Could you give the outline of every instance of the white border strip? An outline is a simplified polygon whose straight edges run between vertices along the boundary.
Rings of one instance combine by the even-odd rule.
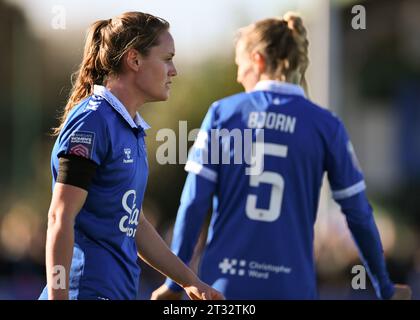
[[[348,198],[353,196],[357,194],[366,189],[366,185],[364,181],[364,180],[361,181],[345,189],[340,190],[336,191],[332,191],[332,194],[334,199],[337,200]]]
[[[185,166],[185,170],[196,174],[213,182],[217,182],[218,178],[218,174],[214,171],[206,167],[205,167],[201,164],[188,160]]]

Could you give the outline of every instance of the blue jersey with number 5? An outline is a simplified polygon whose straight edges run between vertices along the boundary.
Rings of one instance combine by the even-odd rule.
[[[314,226],[323,176],[326,171],[332,189],[333,197],[341,206],[373,280],[378,296],[388,298],[392,293],[393,287],[387,274],[382,254],[382,248],[369,204],[365,196],[365,183],[350,141],[342,123],[334,114],[314,104],[305,98],[303,90],[299,86],[273,81],[259,82],[253,92],[234,95],[214,103],[207,113],[185,168],[189,173],[184,188],[176,222],[172,244],[172,250],[186,262],[190,261],[201,226],[211,203],[213,211],[206,244],[199,270],[202,279],[225,294],[228,299],[312,299],[317,297],[316,278],[313,251]],[[169,287],[177,291],[176,284],[168,280]]]

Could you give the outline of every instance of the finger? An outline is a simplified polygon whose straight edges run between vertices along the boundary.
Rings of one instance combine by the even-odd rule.
[[[212,290],[210,294],[211,300],[218,300],[218,295],[217,291],[213,290]]]
[[[226,299],[224,295],[218,292],[217,296],[219,297],[216,299],[221,300],[225,300]]]
[[[201,300],[200,295],[196,289],[192,289],[187,292],[189,297],[190,297],[191,300]]]
[[[412,296],[412,292],[411,288],[407,288],[406,291],[406,298],[407,300],[411,300]]]
[[[225,300],[223,294],[222,294],[218,291],[212,288],[210,295],[211,293],[211,299],[214,300]]]
[[[219,292],[218,291],[215,295],[215,300],[225,300],[225,299],[224,295]]]

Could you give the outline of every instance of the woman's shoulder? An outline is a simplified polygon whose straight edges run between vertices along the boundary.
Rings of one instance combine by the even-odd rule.
[[[213,103],[212,107],[219,108],[224,108],[227,106],[236,105],[249,99],[249,95],[245,92],[241,92],[239,93],[233,94],[222,98],[218,100]]]
[[[92,95],[79,102],[74,108],[74,112],[69,114],[69,119],[76,119],[85,121],[89,119],[93,119],[97,122],[104,122],[106,123],[109,117],[109,114],[112,114],[112,108],[106,99],[100,96],[96,95]]]
[[[61,131],[60,136],[67,135],[75,131],[79,131],[87,128],[91,131],[97,131],[99,130],[104,131],[109,126],[109,122],[112,121],[112,109],[108,102],[102,97],[95,95],[91,95],[81,101],[72,109],[67,118]]]
[[[316,121],[321,119],[329,122],[336,123],[340,121],[340,120],[337,114],[333,111],[324,106],[322,106],[308,99],[309,98],[302,97],[302,107],[305,108],[305,113],[309,113],[311,117],[315,117]]]

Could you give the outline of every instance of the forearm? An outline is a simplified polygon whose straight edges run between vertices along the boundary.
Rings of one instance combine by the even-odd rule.
[[[393,285],[389,278],[386,267],[380,235],[373,217],[372,210],[364,193],[339,203],[346,215],[348,225],[354,239],[359,249],[363,261],[368,270],[370,278],[378,296],[386,299],[391,297],[393,293]]]
[[[208,213],[215,187],[214,183],[192,173],[189,173],[182,194],[180,206],[178,210],[176,221],[174,228],[171,249],[184,263],[189,264],[191,259],[202,227],[207,213]],[[180,289],[174,282],[167,278],[166,285],[172,290],[179,291]]]
[[[46,268],[47,276],[48,298],[54,300],[61,300],[69,298],[69,275],[72,258],[74,241],[74,233],[73,224],[68,222],[61,223],[55,222],[50,222],[48,228],[46,246]]]
[[[169,248],[150,223],[142,215],[136,237],[137,247],[139,256],[148,264],[183,287],[190,285],[197,281],[197,277],[177,256],[173,254]]]
[[[373,218],[364,224],[348,222],[348,224],[354,239],[358,247],[363,261],[368,270],[372,282],[378,297],[388,299],[393,295],[393,285],[389,278],[386,267],[384,255],[379,233]]]

